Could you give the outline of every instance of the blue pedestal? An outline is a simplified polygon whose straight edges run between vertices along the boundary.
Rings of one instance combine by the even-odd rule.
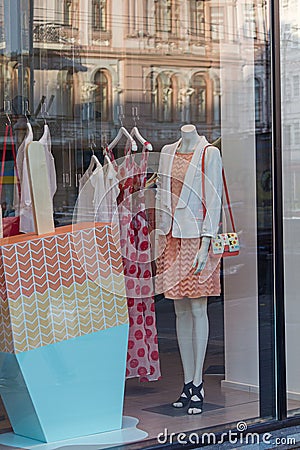
[[[14,431],[17,434],[45,442],[50,442],[62,440],[114,430],[121,428],[124,391],[126,356],[128,333],[128,325],[124,324],[75,338],[16,354],[0,353],[0,392]]]

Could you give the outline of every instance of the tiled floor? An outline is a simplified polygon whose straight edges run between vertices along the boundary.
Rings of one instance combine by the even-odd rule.
[[[181,388],[182,380],[179,357],[177,353],[171,353],[169,354],[164,354],[161,361],[163,377],[160,381],[149,383],[138,383],[135,379],[127,381],[126,385],[125,406],[125,415],[133,416],[140,419],[139,427],[148,432],[150,438],[154,438],[166,428],[168,432],[189,431],[201,428],[205,428],[224,423],[235,422],[258,417],[259,413],[259,406],[257,394],[228,389],[221,389],[221,384],[222,376],[214,375],[208,375],[204,377],[205,387],[205,403],[208,403],[208,407],[201,415],[190,416],[180,410],[180,411],[171,407],[167,409],[165,405],[169,404],[177,398]],[[148,411],[150,407],[152,411]]]
[[[223,372],[224,359],[223,348],[223,326],[222,307],[220,301],[211,301],[209,305],[210,329],[210,336],[204,371],[204,378],[205,398],[203,415],[188,416],[185,411],[175,409],[169,406],[171,402],[177,399],[181,391],[183,379],[175,332],[173,305],[170,301],[163,300],[157,304],[157,314],[159,337],[162,379],[156,382],[146,383],[140,383],[135,379],[127,380],[126,384],[125,405],[124,411],[125,415],[133,416],[140,419],[139,427],[148,432],[150,438],[154,438],[166,428],[169,433],[183,431],[188,431],[231,423],[235,424],[240,421],[248,421],[259,418],[259,401],[258,394],[220,387],[221,381],[224,377]],[[289,409],[300,408],[300,402],[289,401]]]

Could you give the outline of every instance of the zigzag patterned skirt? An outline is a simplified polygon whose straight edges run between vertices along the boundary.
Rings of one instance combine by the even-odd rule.
[[[161,235],[159,245],[160,251],[160,255],[157,261],[156,282],[156,293],[164,293],[165,297],[170,299],[195,298],[210,296],[219,296],[221,291],[220,288],[220,261],[209,254],[208,260],[204,269],[200,274],[194,275],[195,270],[193,263],[200,245],[200,239],[196,238],[184,239],[176,238],[172,237],[171,232],[165,237]]]

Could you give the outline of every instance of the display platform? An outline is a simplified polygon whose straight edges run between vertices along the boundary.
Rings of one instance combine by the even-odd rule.
[[[144,431],[137,428],[139,421],[138,419],[132,417],[124,416],[123,419],[122,428],[115,431],[103,433],[72,439],[50,443],[41,443],[41,442],[15,435],[14,433],[10,433],[0,434],[0,450],[2,450],[2,445],[6,448],[14,448],[28,450],[56,450],[66,448],[69,450],[99,450],[140,441],[147,438],[148,434]]]
[[[39,236],[29,234],[0,240],[0,393],[15,434],[47,443],[120,429],[122,424],[126,357],[128,337],[128,315],[121,255],[118,245],[118,230],[108,224],[81,224],[77,227],[56,228],[55,232]]]

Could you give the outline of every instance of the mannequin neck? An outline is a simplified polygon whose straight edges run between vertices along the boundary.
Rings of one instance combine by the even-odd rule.
[[[200,138],[194,125],[185,125],[181,127],[181,135],[182,139],[180,145],[178,149],[178,152],[183,153],[190,153],[194,152],[195,149],[199,142]]]

